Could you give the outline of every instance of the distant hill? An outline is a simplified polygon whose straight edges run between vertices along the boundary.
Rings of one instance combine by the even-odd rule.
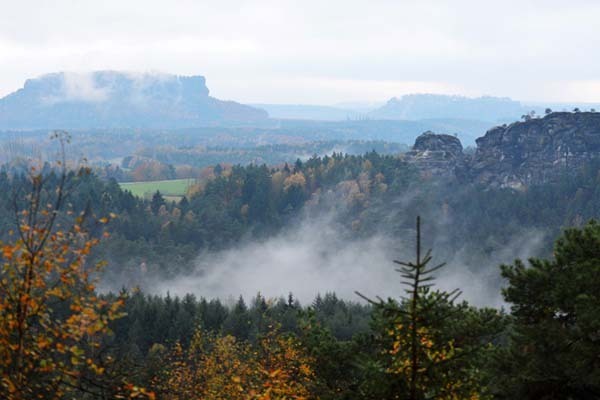
[[[291,104],[253,104],[253,106],[266,110],[271,118],[280,119],[294,119],[309,120],[332,121],[339,121],[349,119],[356,119],[360,117],[361,113],[354,110],[333,106],[313,105]]]
[[[496,123],[518,120],[522,115],[528,111],[521,103],[508,98],[488,97],[471,98],[459,96],[455,96],[428,94],[412,94],[396,98],[392,98],[383,106],[369,113],[369,117],[373,119],[394,119],[407,120],[440,119],[446,118],[474,120]]]
[[[522,115],[537,107],[528,108],[520,103],[507,98],[487,97],[474,98],[429,94],[412,94],[397,98],[393,98],[383,105],[376,107],[350,103],[346,104],[342,103],[334,106],[291,104],[253,104],[267,111],[270,117],[275,119],[327,121],[364,120],[388,120],[421,121],[425,124],[440,124],[448,127],[452,131],[462,131],[467,130],[471,134],[478,130],[482,132],[491,125],[506,123],[519,119]]]
[[[86,74],[62,72],[50,74],[26,81],[23,88],[0,99],[0,129],[43,129],[62,128],[66,129],[113,128],[167,128],[255,123],[269,118],[264,110],[230,101],[222,101],[210,96],[204,76],[181,76],[161,74],[134,74],[111,71],[100,71]]]
[[[446,119],[408,120],[371,120],[367,119],[335,121],[293,120],[280,120],[277,127],[268,131],[272,133],[277,133],[291,137],[301,137],[305,140],[379,140],[397,143],[412,144],[417,136],[426,131],[456,135],[467,146],[474,146],[476,138],[481,136],[492,124],[481,121]]]

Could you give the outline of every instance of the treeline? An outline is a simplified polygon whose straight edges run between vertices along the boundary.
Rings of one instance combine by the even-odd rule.
[[[392,354],[404,332],[399,320],[408,303],[391,300],[381,305],[368,306],[340,300],[331,294],[317,299],[309,307],[301,307],[293,301],[280,299],[273,302],[257,297],[248,307],[241,299],[228,308],[217,301],[196,300],[189,296],[180,299],[151,297],[136,293],[125,302],[124,310],[128,315],[114,322],[113,335],[105,345],[117,354],[139,386],[150,388],[168,398],[186,398],[184,387],[189,386],[199,396],[190,398],[205,398],[213,374],[222,374],[214,398],[248,399],[253,379],[247,368],[255,361],[247,360],[246,345],[250,352],[264,352],[264,341],[283,341],[296,349],[277,368],[271,367],[270,373],[278,371],[289,379],[298,379],[297,373],[286,369],[293,367],[299,357],[309,372],[301,389],[286,393],[292,398],[303,395],[307,398],[332,399],[359,399],[408,398],[405,378],[400,359],[407,355]],[[447,369],[441,362],[435,373],[440,374],[439,380],[431,383],[431,390],[440,389],[454,395],[461,393],[475,398],[486,397],[488,380],[483,375],[474,375],[476,368],[491,368],[493,350],[490,343],[499,342],[507,325],[507,317],[494,310],[478,310],[465,303],[452,303],[447,300],[437,304],[435,312],[445,314],[443,326],[429,326],[424,320],[419,332],[419,341],[424,343],[423,362],[441,349],[448,360]],[[450,362],[454,351],[470,353],[458,357]],[[456,383],[451,376],[451,369],[456,369]],[[180,379],[181,375],[197,377],[193,379]],[[213,362],[228,364],[220,369]],[[232,388],[227,384],[240,378]],[[458,387],[444,388],[450,382]],[[288,398],[282,394],[270,398]]]
[[[287,162],[292,164],[297,158],[307,159],[316,154],[327,154],[335,151],[355,155],[374,150],[381,154],[397,154],[408,150],[408,146],[402,144],[379,141],[366,141],[350,140],[348,141],[321,141],[293,144],[274,144],[258,146],[238,146],[234,147],[220,146],[195,146],[161,145],[139,149],[132,155],[124,158],[119,169],[108,167],[103,169],[104,174],[112,176],[121,181],[137,181],[160,180],[183,178],[200,178],[207,172],[207,168],[218,164],[227,165],[246,165],[251,164],[282,165]]]
[[[259,294],[248,302],[241,297],[231,303],[225,303],[220,299],[197,299],[192,293],[181,297],[149,295],[139,290],[135,290],[126,297],[123,309],[126,315],[117,322],[113,328],[115,334],[113,344],[125,349],[127,354],[140,355],[147,354],[154,344],[172,345],[178,342],[187,346],[198,328],[209,332],[234,336],[239,339],[254,342],[269,331],[270,325],[277,324],[280,332],[298,334],[305,319],[309,316],[328,329],[335,338],[344,341],[349,340],[356,335],[368,333],[371,316],[371,306],[341,299],[331,292],[318,297],[308,306],[303,306],[290,294],[287,298],[267,299]],[[116,295],[107,295],[108,300],[114,299]]]

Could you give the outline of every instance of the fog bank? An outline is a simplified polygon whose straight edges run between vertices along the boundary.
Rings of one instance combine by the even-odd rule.
[[[331,218],[307,219],[295,227],[268,239],[260,241],[244,241],[229,249],[217,252],[201,254],[196,261],[194,271],[187,275],[168,280],[151,280],[145,289],[153,293],[182,295],[188,293],[209,298],[217,297],[224,299],[242,295],[248,299],[259,293],[267,297],[285,296],[291,292],[304,304],[310,303],[316,295],[334,291],[339,297],[358,301],[357,290],[370,297],[398,297],[404,294],[400,274],[395,271],[394,259],[409,261],[414,259],[414,236],[403,238],[392,238],[379,234],[361,240],[346,237],[342,234],[345,230]],[[516,258],[526,258],[539,251],[543,242],[543,237],[534,231],[516,239],[506,247],[486,256],[469,254],[468,258],[459,251],[446,261],[436,256],[434,243],[434,262],[449,262],[440,272],[436,283],[439,288],[449,290],[460,288],[463,292],[462,298],[478,306],[503,306],[500,290],[501,282],[498,265],[502,263],[511,262]]]

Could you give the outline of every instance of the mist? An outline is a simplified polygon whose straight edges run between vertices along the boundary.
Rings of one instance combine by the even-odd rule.
[[[259,293],[268,298],[285,296],[290,292],[304,304],[308,304],[319,294],[335,292],[339,297],[350,300],[361,301],[356,290],[368,297],[397,298],[404,294],[404,287],[393,260],[409,261],[414,259],[414,233],[407,237],[394,237],[381,233],[365,239],[359,239],[346,234],[347,230],[332,215],[316,218],[306,218],[300,223],[270,238],[259,241],[248,239],[227,250],[199,254],[192,273],[165,280],[149,278],[145,283],[144,290],[158,294],[182,295],[189,293],[210,298],[232,299],[240,296],[249,299]],[[544,236],[537,232],[532,231],[523,234],[504,248],[498,249],[491,254],[467,255],[460,251],[445,259],[434,251],[432,263],[447,262],[447,266],[438,273],[436,284],[437,288],[447,290],[458,288],[463,292],[461,298],[474,305],[500,307],[504,305],[500,289],[502,285],[498,266],[503,263],[509,263],[518,258],[525,258],[538,253],[542,247]]]
[[[123,85],[128,85],[128,101],[137,105],[145,105],[148,97],[144,91],[155,84],[168,82],[179,78],[178,77],[158,72],[147,72],[143,73],[133,72],[119,72],[120,76],[116,76],[114,72],[110,71],[100,71],[98,72],[62,72],[56,76],[59,84],[55,93],[42,99],[46,103],[52,104],[63,102],[80,101],[92,103],[101,103],[107,101],[113,96],[122,95]],[[123,79],[124,77],[128,82],[117,82],[117,79]]]

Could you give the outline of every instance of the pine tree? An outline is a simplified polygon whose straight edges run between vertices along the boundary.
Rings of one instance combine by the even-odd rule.
[[[457,289],[449,292],[433,290],[434,273],[444,267],[445,263],[430,266],[432,259],[431,249],[423,254],[421,244],[421,220],[417,216],[415,260],[409,262],[393,260],[400,267],[396,269],[404,279],[401,284],[408,286],[400,302],[391,299],[374,301],[357,292],[362,297],[375,306],[374,314],[376,319],[374,324],[379,333],[379,342],[382,346],[381,359],[385,373],[392,378],[389,393],[375,395],[397,399],[420,400],[433,398],[440,399],[482,399],[483,388],[477,370],[480,355],[490,341],[503,327],[497,312],[490,310],[476,310],[464,303],[456,305],[455,300],[462,293]]]
[[[549,260],[533,258],[529,260],[529,267],[519,260],[511,265],[502,265],[502,275],[509,282],[504,294],[506,301],[510,303],[514,322],[509,345],[501,360],[496,374],[499,378],[497,385],[504,398],[539,399],[600,399],[600,292],[600,224],[593,221],[580,229],[568,229],[556,242],[553,259]]]
[[[163,197],[159,191],[157,190],[154,194],[152,198],[150,206],[151,210],[154,215],[157,215],[162,205],[165,205],[166,203]]]
[[[224,322],[223,327],[224,332],[233,336],[240,340],[248,340],[251,328],[251,320],[248,308],[242,296],[241,295],[235,305]]]

